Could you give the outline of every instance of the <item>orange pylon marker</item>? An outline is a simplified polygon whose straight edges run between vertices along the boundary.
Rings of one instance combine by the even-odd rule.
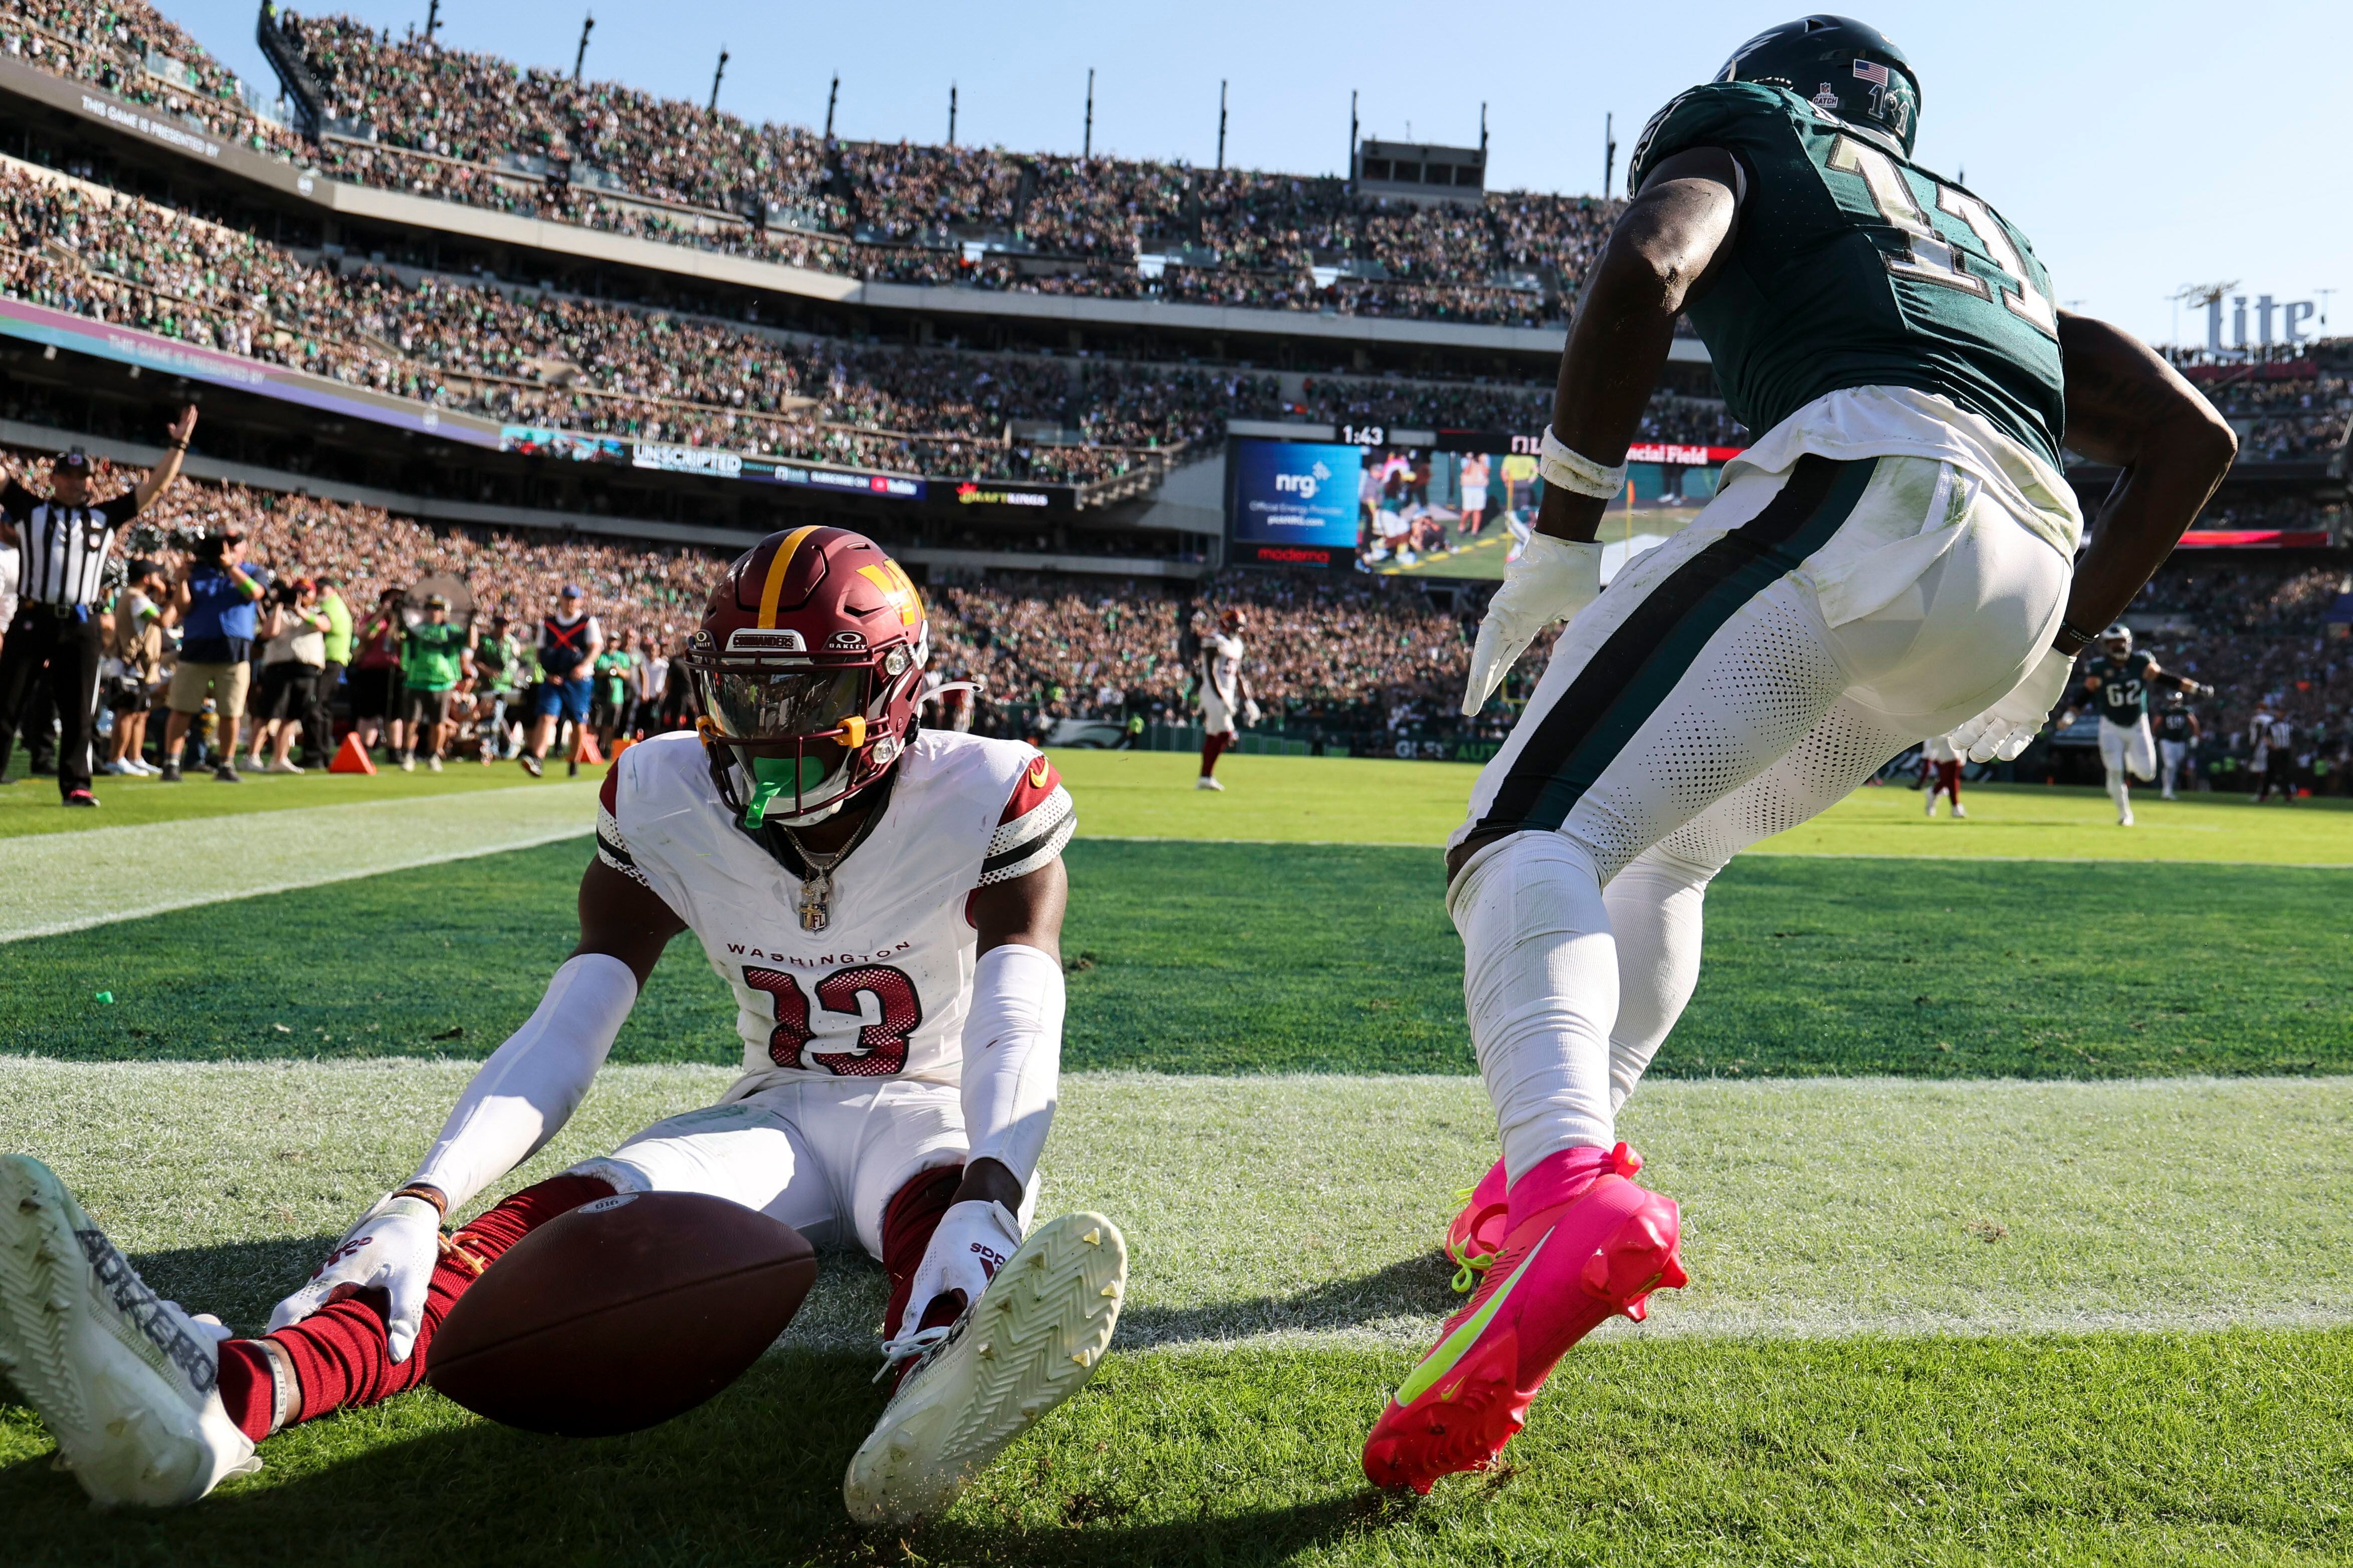
[[[330,764],[328,772],[333,773],[375,775],[378,771],[355,734],[348,734]]]
[[[586,725],[577,728],[577,742],[571,762],[593,765],[602,765],[606,761],[598,746],[594,734]]]
[[[609,760],[616,763],[624,752],[638,742],[635,737],[623,735],[617,738]]]

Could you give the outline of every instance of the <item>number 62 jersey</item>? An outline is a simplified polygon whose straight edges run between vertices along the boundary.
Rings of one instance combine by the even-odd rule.
[[[726,1095],[731,1101],[787,1078],[905,1078],[952,1084],[959,1080],[962,1034],[978,944],[966,903],[976,889],[1029,874],[1058,858],[1075,828],[1075,810],[1050,762],[1026,743],[923,730],[897,763],[879,820],[833,869],[826,929],[803,931],[797,913],[803,882],[737,823],[712,784],[703,743],[691,731],[663,736],[627,749],[603,783],[597,829],[599,858],[659,895],[690,929],[735,996],[746,1074]]]

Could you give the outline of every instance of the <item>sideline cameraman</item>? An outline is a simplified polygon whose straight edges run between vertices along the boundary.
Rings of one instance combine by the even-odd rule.
[[[197,542],[172,601],[184,640],[166,698],[170,709],[161,783],[180,782],[186,731],[208,698],[215,702],[218,721],[216,781],[242,783],[235,766],[240,720],[244,715],[265,576],[243,565],[245,538],[232,522]]]
[[[90,458],[78,447],[54,460],[49,476],[52,497],[45,501],[13,478],[0,493],[0,542],[18,548],[18,607],[0,650],[0,779],[5,779],[17,720],[29,689],[43,672],[62,727],[57,769],[62,802],[68,806],[95,807],[99,803],[90,789],[92,711],[103,651],[97,599],[103,591],[103,570],[118,529],[159,498],[177,478],[198,416],[191,405],[169,428],[164,457],[132,489],[93,506],[90,500]]]
[[[273,584],[259,631],[266,641],[261,661],[259,695],[255,707],[257,727],[250,744],[252,770],[300,774],[305,769],[290,761],[290,753],[306,718],[315,707],[324,666],[329,617],[318,606],[318,587],[307,579]],[[274,757],[264,764],[263,749],[274,741]]]
[[[426,599],[426,619],[406,629],[402,652],[402,671],[405,691],[400,716],[405,724],[406,743],[398,756],[402,772],[414,772],[416,750],[420,742],[428,742],[428,767],[433,773],[441,772],[455,718],[454,701],[460,684],[474,678],[471,629],[450,622],[451,603],[446,596],[436,593]]]

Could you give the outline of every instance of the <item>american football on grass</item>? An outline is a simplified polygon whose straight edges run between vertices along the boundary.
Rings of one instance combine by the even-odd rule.
[[[702,1404],[746,1370],[792,1320],[816,1279],[812,1247],[792,1226],[727,1200],[697,1194],[649,1193],[598,1199],[547,1223],[518,1242],[462,1294],[430,1342],[427,1381],[439,1392],[478,1415],[519,1428],[573,1436],[610,1436],[651,1426]]]

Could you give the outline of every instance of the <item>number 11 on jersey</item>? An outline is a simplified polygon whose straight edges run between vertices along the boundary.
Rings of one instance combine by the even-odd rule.
[[[1905,253],[1887,253],[1886,263],[1890,272],[1990,300],[1995,287],[1963,267],[1953,247],[1920,206],[1902,169],[1887,154],[1852,137],[1841,135],[1828,157],[1828,168],[1861,176],[1883,218],[1911,239]],[[2001,223],[1980,200],[1951,186],[1934,181],[1937,208],[1965,224],[2001,275],[2000,299],[2010,311],[2049,336],[2058,336],[2054,304],[2034,285],[2024,261]]]

